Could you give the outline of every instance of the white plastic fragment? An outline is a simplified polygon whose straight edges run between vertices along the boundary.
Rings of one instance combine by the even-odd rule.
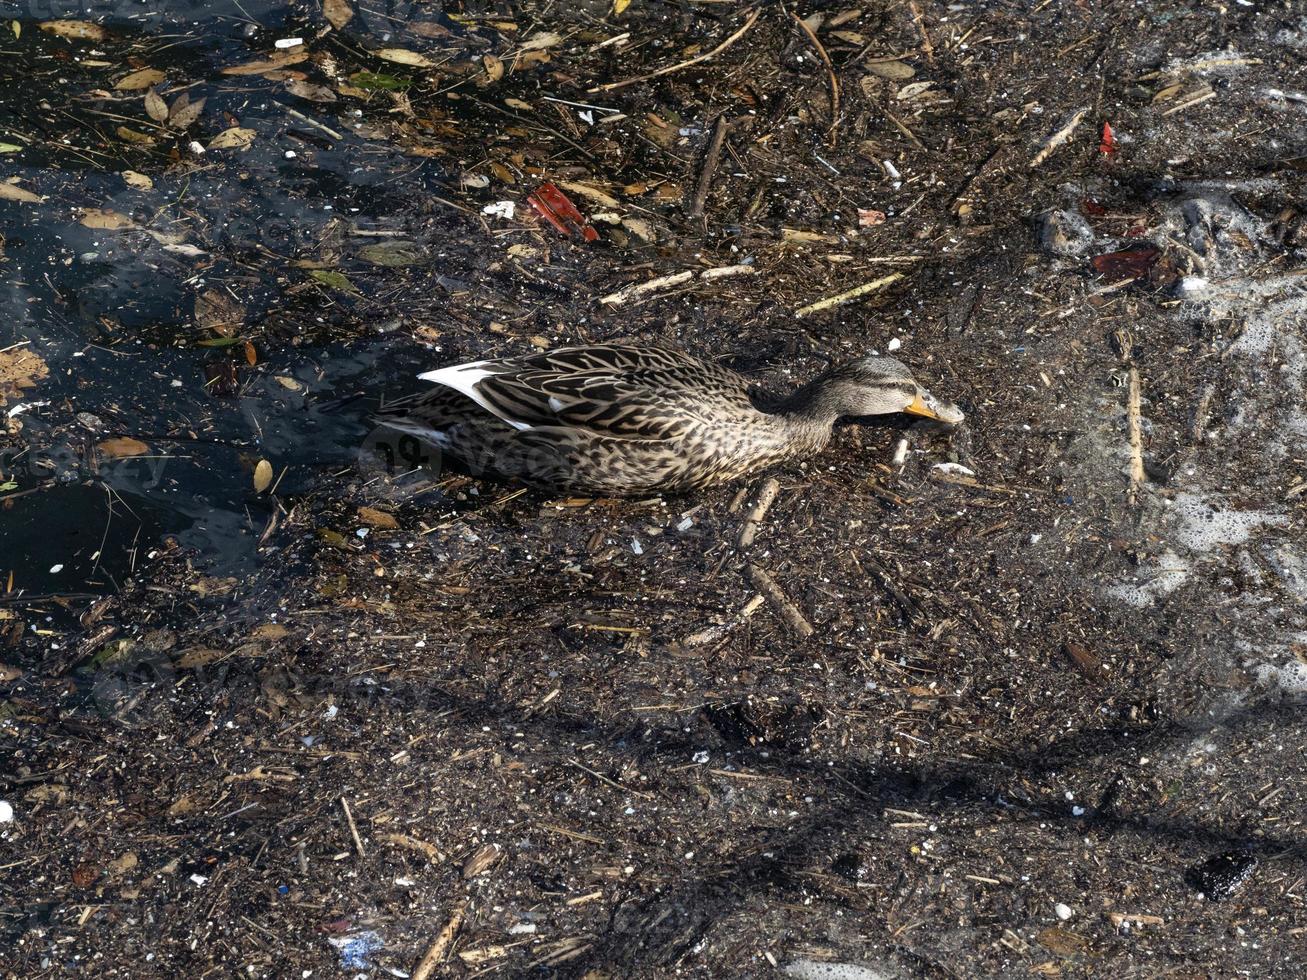
[[[488,216],[497,217],[507,220],[513,219],[515,215],[516,205],[514,201],[510,200],[501,200],[485,205],[481,213]]]
[[[8,801],[0,800],[0,824],[12,822],[14,818],[14,811],[12,806]]]
[[[1070,919],[1074,913],[1072,909],[1066,904],[1060,902],[1055,904],[1054,911],[1057,917],[1061,921],[1066,921]]]
[[[297,37],[279,39],[274,42],[274,47],[278,49],[287,49],[299,46],[303,44],[303,38]]]

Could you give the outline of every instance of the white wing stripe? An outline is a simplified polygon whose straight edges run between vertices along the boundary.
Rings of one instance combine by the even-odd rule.
[[[494,376],[496,372],[485,367],[490,362],[480,361],[446,367],[417,375],[419,379],[449,387],[465,395],[488,412],[520,430],[532,428],[529,424],[505,416],[494,408],[476,389],[477,384],[487,377]]]

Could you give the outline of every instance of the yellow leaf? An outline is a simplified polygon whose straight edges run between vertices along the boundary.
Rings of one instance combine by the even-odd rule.
[[[269,461],[265,459],[261,459],[257,464],[254,471],[253,482],[254,489],[256,493],[263,493],[271,486],[273,477],[273,468]]]
[[[126,142],[141,145],[153,145],[156,141],[154,138],[148,135],[124,126],[119,126],[116,130],[117,135]]]
[[[482,61],[483,65],[488,81],[493,83],[499,81],[503,76],[505,72],[505,68],[503,63],[500,59],[493,55],[488,54],[483,56]]]
[[[118,212],[106,209],[90,208],[85,211],[79,223],[88,228],[102,230],[123,230],[137,227],[137,223],[128,217]]]
[[[323,10],[326,18],[335,30],[341,30],[354,17],[354,11],[345,0],[323,0]]]
[[[16,39],[21,37],[22,26],[20,21],[16,20],[11,22],[11,29]]]
[[[151,68],[144,68],[126,75],[115,84],[115,89],[121,91],[140,91],[145,90],[164,81],[166,76],[164,72]]]
[[[434,62],[418,52],[400,48],[385,48],[373,52],[377,57],[394,63],[416,67],[434,67]]]
[[[129,186],[137,189],[146,190],[152,189],[154,185],[151,178],[139,172],[129,170],[122,172],[121,175]]]
[[[243,127],[231,127],[218,134],[208,145],[208,149],[246,148],[250,146],[257,134],[255,130]]]
[[[144,455],[150,451],[150,447],[147,443],[131,437],[116,437],[104,440],[98,444],[98,448],[102,454],[109,457],[118,458]]]
[[[99,25],[84,21],[61,19],[43,22],[37,26],[42,30],[68,39],[94,41],[104,41],[108,35],[104,28]]]
[[[613,11],[614,15],[621,15],[629,7],[631,0],[614,0],[613,5]]]

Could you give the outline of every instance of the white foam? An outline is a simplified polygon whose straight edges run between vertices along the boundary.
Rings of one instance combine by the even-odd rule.
[[[898,973],[888,973],[881,970],[850,963],[828,962],[806,959],[796,959],[784,967],[785,974],[798,980],[894,980]]]
[[[1307,664],[1296,660],[1281,666],[1262,664],[1256,668],[1257,680],[1264,686],[1279,689],[1289,695],[1300,695],[1307,694]]]
[[[1259,511],[1245,511],[1219,508],[1208,501],[1202,494],[1191,492],[1178,494],[1173,504],[1172,521],[1174,528],[1174,540],[1189,550],[1198,553],[1205,553],[1220,545],[1236,545],[1246,543],[1257,529],[1268,526],[1283,526],[1289,522],[1286,517]]]

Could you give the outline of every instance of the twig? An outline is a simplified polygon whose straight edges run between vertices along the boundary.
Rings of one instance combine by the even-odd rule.
[[[316,128],[328,135],[337,140],[343,139],[342,134],[330,128],[318,121],[308,116],[289,106],[282,105],[282,108],[291,116],[298,119],[303,122]]]
[[[700,217],[704,214],[706,199],[711,187],[713,177],[717,171],[727,129],[726,117],[723,113],[717,117],[705,155],[703,165],[697,186],[687,212],[687,217]]]
[[[1089,111],[1089,106],[1084,106],[1073,112],[1064,124],[1048,138],[1039,151],[1031,161],[1029,167],[1034,168],[1043,163],[1056,149],[1067,141]]]
[[[914,0],[908,0],[908,4],[915,23],[922,38],[922,47],[929,64],[934,65],[934,49],[924,24],[922,15]]]
[[[791,16],[807,36],[826,68],[830,90],[831,116],[831,124],[828,134],[828,139],[833,147],[835,141],[835,133],[838,126],[840,103],[840,89],[839,82],[829,55],[815,33],[809,25],[795,13],[791,12]]]
[[[801,318],[813,313],[846,303],[888,286],[905,277],[900,273],[893,273],[889,275],[827,298],[815,302],[796,311],[794,316]]]
[[[614,306],[621,305],[631,300],[650,293],[680,285],[689,281],[697,276],[700,280],[711,280],[739,275],[754,275],[758,272],[755,266],[740,264],[736,265],[711,268],[700,271],[689,270],[658,277],[625,287],[613,293],[600,297],[599,302],[605,305]]]
[[[455,907],[450,919],[437,936],[413,972],[411,980],[428,980],[442,961],[463,921],[465,910],[464,904]]]
[[[1166,117],[1197,105],[1215,97],[1216,91],[1208,91],[1175,106],[1163,112],[1161,116]]]
[[[745,35],[754,25],[761,13],[761,8],[755,8],[749,14],[744,24],[724,41],[716,47],[705,53],[679,63],[639,76],[590,88],[587,92],[592,93],[617,89],[675,72],[706,61],[728,49]]]
[[[923,151],[927,150],[925,144],[901,121],[886,108],[882,107],[882,112],[899,131],[915,146]]]
[[[774,502],[779,492],[780,486],[776,479],[769,477],[762,485],[759,490],[753,506],[746,517],[737,540],[737,548],[748,548],[753,544],[759,524]]]
[[[798,608],[765,570],[751,563],[748,567],[748,575],[751,583],[770,602],[787,625],[803,638],[813,635],[814,629]]]
[[[347,820],[348,826],[356,848],[360,857],[366,857],[366,851],[358,831],[346,797],[341,796],[340,799],[343,810]]]
[[[1129,368],[1129,383],[1127,409],[1127,414],[1130,450],[1130,467],[1129,471],[1131,486],[1129,495],[1132,502],[1135,500],[1138,488],[1145,480],[1142,451],[1141,402],[1141,387],[1138,369],[1132,364]]]

